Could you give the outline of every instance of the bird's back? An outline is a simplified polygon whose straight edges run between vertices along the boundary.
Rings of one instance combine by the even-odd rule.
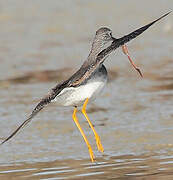
[[[54,100],[56,101],[59,106],[78,106],[82,105],[87,98],[91,100],[92,99],[96,99],[94,98],[98,95],[105,85],[107,81],[107,73],[106,69],[104,65],[100,65],[99,68],[98,68],[94,71],[80,83],[78,85],[74,86],[67,86],[60,91],[57,95]]]

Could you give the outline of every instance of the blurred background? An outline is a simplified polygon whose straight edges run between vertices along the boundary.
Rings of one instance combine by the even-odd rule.
[[[78,113],[78,118],[90,141],[97,159],[97,164],[90,163],[88,151],[83,140],[72,119],[72,107],[58,107],[54,104],[47,107],[31,123],[9,142],[0,147],[0,179],[17,179],[21,178],[40,179],[78,179],[82,178],[93,179],[173,179],[173,70],[173,15],[171,14],[149,29],[144,33],[128,44],[131,57],[141,69],[144,75],[143,79],[134,71],[125,55],[118,49],[109,56],[105,62],[109,75],[109,82],[100,97],[88,105],[88,114],[101,138],[105,150],[104,154],[98,154],[93,134],[81,113]],[[79,68],[88,55],[93,37],[97,29],[103,26],[109,27],[113,32],[114,37],[121,37],[154,20],[173,9],[173,0],[156,0],[148,1],[128,0],[124,1],[116,0],[104,0],[86,1],[74,0],[54,1],[32,0],[28,1],[20,0],[0,0],[0,7],[0,116],[0,138],[5,138],[20,124],[24,121],[41,98],[57,83],[67,78]]]

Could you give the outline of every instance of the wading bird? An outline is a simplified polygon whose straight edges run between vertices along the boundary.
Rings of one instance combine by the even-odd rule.
[[[93,41],[91,50],[88,57],[78,71],[71,76],[70,78],[55,86],[48,94],[48,95],[41,99],[41,100],[34,109],[29,117],[9,136],[0,144],[2,144],[10,139],[22,128],[31,121],[34,116],[47,105],[52,102],[56,102],[57,105],[62,106],[74,106],[74,111],[72,117],[75,123],[83,137],[86,144],[88,148],[92,163],[95,159],[92,148],[79,123],[76,115],[77,107],[83,105],[82,112],[89,124],[95,136],[96,142],[97,147],[100,152],[104,151],[103,147],[101,143],[100,138],[93,126],[87,115],[86,111],[86,107],[89,100],[94,99],[104,87],[107,81],[107,71],[103,63],[110,53],[116,49],[121,46],[123,51],[127,56],[130,62],[133,66],[139,73],[142,76],[140,69],[136,67],[129,55],[127,47],[125,44],[129,41],[137,37],[152,25],[161,19],[169,14],[170,12],[162,16],[156,20],[136,30],[129,34],[124,36],[121,38],[117,39],[112,36],[112,32],[108,27],[103,27],[96,31],[96,34]],[[109,42],[113,42],[111,45],[104,49],[105,45]]]

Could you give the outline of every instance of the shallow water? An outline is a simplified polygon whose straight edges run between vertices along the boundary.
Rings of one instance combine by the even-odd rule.
[[[151,179],[171,179],[173,175],[173,168],[171,165],[173,162],[173,155],[167,155],[162,154],[162,156],[156,154],[152,154],[152,156],[147,155],[133,156],[134,155],[115,156],[109,157],[105,156],[98,159],[97,163],[89,163],[87,159],[79,160],[70,159],[66,160],[58,160],[50,162],[40,162],[32,164],[28,163],[18,164],[13,164],[1,167],[0,177],[1,179],[14,177],[24,179],[74,179],[131,179],[147,179],[148,176]]]
[[[157,24],[135,40],[128,44],[129,50],[132,57],[141,68],[144,75],[143,79],[131,68],[126,57],[118,50],[109,57],[105,64],[108,68],[110,81],[100,97],[88,105],[88,114],[102,140],[105,151],[102,155],[97,152],[93,134],[80,112],[78,112],[78,118],[93,148],[96,158],[96,163],[91,163],[89,158],[88,151],[81,136],[72,120],[72,108],[58,107],[53,103],[43,111],[24,129],[10,141],[0,147],[0,179],[110,179],[173,179],[173,108],[173,49],[172,45],[173,37],[173,18],[172,14]],[[126,1],[126,3],[110,1],[108,5],[107,1],[84,2],[78,1],[58,3],[54,1],[45,4],[40,1],[14,1],[15,4],[7,0],[1,3],[0,20],[2,27],[0,31],[1,44],[0,49],[0,115],[0,135],[2,139],[11,133],[28,115],[41,98],[58,82],[69,77],[80,65],[87,56],[92,38],[96,29],[101,26],[108,26],[113,30],[113,34],[118,37],[128,33],[158,17],[171,9],[168,8],[173,5],[171,1],[150,1],[150,8],[145,2],[131,1]],[[153,5],[158,4],[157,11],[153,11]]]

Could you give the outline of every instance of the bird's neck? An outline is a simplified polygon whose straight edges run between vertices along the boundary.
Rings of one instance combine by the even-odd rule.
[[[98,39],[94,39],[94,42],[92,43],[92,47],[90,52],[88,58],[87,58],[89,62],[94,62],[96,59],[99,53],[102,51],[103,47],[103,42]]]

